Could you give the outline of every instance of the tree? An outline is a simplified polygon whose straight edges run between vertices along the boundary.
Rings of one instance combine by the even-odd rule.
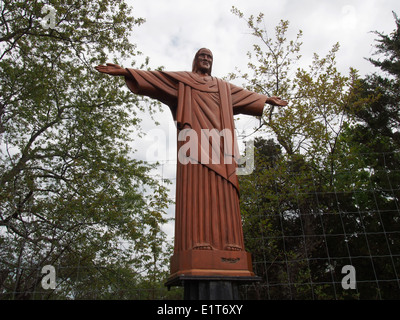
[[[389,36],[378,33],[378,53],[383,55],[383,60],[369,60],[388,75],[372,74],[362,80],[352,68],[347,76],[340,75],[335,66],[335,55],[339,48],[338,44],[322,59],[316,53],[309,69],[295,68],[300,58],[300,31],[295,40],[287,40],[288,21],[282,21],[275,29],[275,38],[269,37],[260,14],[257,18],[250,16],[246,21],[257,41],[249,58],[249,67],[254,75],[242,74],[251,88],[268,91],[290,101],[288,108],[276,110],[270,109],[264,114],[257,132],[267,132],[274,140],[256,139],[256,166],[252,175],[240,177],[246,249],[254,254],[254,267],[257,274],[263,277],[263,282],[247,293],[259,298],[282,299],[360,299],[397,298],[399,293],[398,261],[399,199],[398,115],[399,97],[398,93],[399,21],[396,16],[397,29]],[[344,291],[341,285],[341,267],[352,264],[357,271],[357,287],[355,291]],[[233,10],[241,18],[245,18],[238,9]]]
[[[93,70],[93,66],[104,62],[111,57],[118,59],[135,58],[139,53],[128,38],[132,29],[143,23],[144,19],[131,17],[131,10],[123,0],[79,1],[68,0],[50,1],[2,1],[0,39],[2,51],[0,58],[0,137],[1,141],[0,166],[0,245],[1,293],[3,298],[108,298],[119,288],[118,298],[133,297],[132,288],[144,279],[155,279],[149,270],[161,277],[156,271],[164,272],[166,253],[161,244],[165,236],[159,226],[166,222],[165,213],[168,202],[166,189],[148,174],[152,167],[133,158],[132,135],[141,135],[139,110],[152,111],[155,106],[128,93],[123,82],[103,78]],[[57,287],[55,291],[43,291],[40,283],[43,265],[55,265],[57,272]]]
[[[395,150],[399,148],[400,144],[400,134],[397,129],[400,118],[398,106],[400,100],[398,88],[400,80],[400,55],[399,51],[400,41],[400,21],[395,13],[394,15],[397,29],[390,35],[385,35],[381,33],[375,32],[378,36],[375,55],[381,55],[382,59],[375,60],[371,58],[367,59],[376,67],[381,69],[382,74],[374,73],[361,80],[357,96],[358,100],[355,104],[355,108],[351,110],[357,120],[365,124],[368,130],[372,131],[375,135],[389,139],[389,144],[388,149]]]
[[[249,251],[257,254],[255,268],[259,270],[265,281],[257,291],[259,295],[271,298],[298,298],[303,299],[338,298],[335,282],[340,282],[334,273],[326,270],[326,266],[331,264],[330,255],[331,245],[326,237],[320,236],[330,232],[329,217],[337,219],[339,214],[334,195],[336,171],[336,163],[341,135],[351,120],[346,112],[352,100],[358,77],[356,70],[350,69],[348,77],[343,75],[336,69],[336,54],[340,46],[336,43],[324,58],[315,53],[312,63],[307,69],[299,67],[302,32],[300,30],[292,41],[287,39],[289,21],[281,21],[275,29],[274,37],[270,37],[263,23],[263,16],[261,12],[257,17],[251,16],[245,19],[256,41],[252,51],[248,54],[250,61],[248,65],[252,75],[248,73],[240,73],[250,88],[279,96],[289,101],[288,107],[276,109],[272,108],[264,112],[260,126],[256,131],[274,137],[276,142],[269,140],[259,140],[258,148],[264,150],[257,155],[262,158],[253,175],[241,177],[242,207],[245,225],[250,222],[248,228],[253,230],[246,239]],[[243,14],[234,7],[233,13],[244,19]],[[344,238],[340,247],[345,246]],[[254,243],[253,237],[259,240]],[[333,285],[327,285],[331,281]]]
[[[290,101],[289,107],[281,108],[272,107],[264,113],[259,130],[273,134],[284,149],[287,154],[302,153],[309,157],[326,156],[326,153],[335,153],[335,143],[341,131],[346,120],[345,108],[349,104],[353,87],[358,77],[356,70],[350,68],[348,77],[343,75],[336,69],[336,54],[339,49],[339,43],[335,44],[326,56],[321,58],[318,54],[314,54],[312,63],[307,70],[298,66],[301,60],[302,30],[298,31],[294,40],[287,40],[287,34],[289,27],[289,21],[282,20],[275,28],[274,38],[270,37],[268,31],[263,23],[263,16],[261,12],[257,17],[251,16],[246,19],[238,9],[233,8],[233,13],[245,20],[257,42],[253,46],[253,52],[248,53],[249,60],[248,67],[253,74],[238,72],[246,81],[249,88],[256,91],[261,91],[265,94],[281,96]],[[231,74],[231,78],[236,78],[237,74]]]
[[[376,283],[369,291],[370,296],[387,299],[397,299],[400,294],[399,278],[398,271],[400,266],[398,256],[398,248],[400,239],[398,235],[399,225],[400,177],[398,171],[400,164],[399,150],[400,144],[400,135],[398,131],[400,120],[399,115],[400,97],[398,88],[400,84],[400,37],[400,21],[394,12],[396,28],[391,34],[387,35],[375,31],[378,36],[375,55],[379,59],[367,59],[381,71],[367,75],[364,79],[360,79],[354,97],[354,101],[348,111],[349,117],[354,118],[354,123],[345,129],[342,139],[343,153],[357,155],[352,157],[348,157],[347,162],[358,174],[357,181],[364,192],[357,197],[357,210],[363,213],[362,228],[367,234],[363,244],[358,246],[372,256],[369,268],[374,270],[374,274],[363,268],[365,275],[359,274],[366,279],[375,278],[389,280]]]

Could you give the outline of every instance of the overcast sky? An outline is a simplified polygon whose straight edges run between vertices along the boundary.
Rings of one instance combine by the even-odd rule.
[[[340,42],[340,50],[337,56],[337,67],[343,73],[347,73],[349,67],[354,67],[363,75],[374,71],[370,63],[363,59],[372,55],[375,36],[371,31],[390,33],[395,29],[395,25],[392,10],[400,14],[400,0],[356,0],[352,1],[334,0],[205,0],[201,1],[189,0],[126,0],[133,8],[133,16],[145,18],[147,22],[134,30],[131,39],[145,55],[150,57],[150,67],[164,66],[168,71],[190,71],[194,54],[200,47],[206,47],[212,50],[214,56],[213,75],[217,77],[224,77],[236,67],[245,70],[247,62],[246,52],[251,50],[254,41],[244,20],[230,12],[233,5],[243,12],[245,17],[263,12],[265,16],[265,26],[271,35],[281,19],[290,21],[288,38],[293,40],[299,29],[303,31],[302,61],[305,67],[311,62],[313,54],[326,55],[335,43]],[[147,138],[136,142],[135,146],[138,150],[137,157],[150,161],[158,160],[164,163],[159,172],[165,178],[175,179],[176,153],[176,134],[171,114],[167,110],[155,117],[163,124],[155,130],[152,121],[144,121],[144,129],[148,134]],[[252,119],[244,119],[244,130],[250,130],[256,124]],[[170,225],[165,228],[169,235],[173,236],[173,227]],[[171,197],[174,197],[174,184],[171,189]]]
[[[350,65],[364,73],[369,67],[368,63],[363,61],[363,57],[370,57],[371,47],[375,36],[369,32],[378,30],[389,34],[395,27],[392,11],[400,13],[400,2],[396,0],[361,0],[357,1],[325,0],[207,0],[200,1],[188,0],[126,0],[134,7],[134,16],[146,18],[146,23],[135,30],[132,39],[146,55],[150,56],[153,66],[163,65],[168,70],[183,70],[190,69],[194,53],[201,47],[208,47],[213,51],[215,62],[213,70],[215,75],[221,77],[233,70],[235,66],[244,66],[246,62],[246,52],[251,49],[251,45],[254,41],[244,21],[230,12],[233,5],[242,11],[246,17],[251,14],[256,15],[260,12],[265,13],[265,27],[272,32],[281,19],[290,21],[290,33],[295,35],[300,28],[303,32],[303,57],[312,57],[313,51],[323,55],[338,41],[341,45],[341,50],[338,56],[339,67],[345,71]]]

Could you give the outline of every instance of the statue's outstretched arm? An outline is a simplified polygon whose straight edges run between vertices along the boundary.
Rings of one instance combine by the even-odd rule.
[[[273,97],[268,97],[265,102],[265,103],[276,106],[285,106],[289,103],[288,102],[281,99],[280,97],[272,96]]]
[[[108,63],[105,65],[100,65],[95,67],[95,69],[99,72],[108,74],[114,76],[125,76],[129,77],[130,75],[128,71],[124,68],[116,64]]]

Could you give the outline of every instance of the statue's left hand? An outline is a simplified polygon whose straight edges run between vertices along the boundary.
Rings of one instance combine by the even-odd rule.
[[[125,76],[129,75],[125,68],[122,67],[116,64],[108,63],[105,66],[103,65],[96,66],[95,69],[100,72],[115,76]]]
[[[279,97],[273,96],[274,97],[269,97],[266,101],[266,103],[276,106],[284,106],[288,105],[288,102],[283,100]]]

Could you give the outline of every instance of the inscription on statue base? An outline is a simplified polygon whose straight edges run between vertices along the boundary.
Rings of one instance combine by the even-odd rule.
[[[251,255],[244,251],[209,250],[189,250],[185,251],[175,252],[171,259],[171,274],[170,279],[181,275],[192,276],[217,276],[250,277],[254,276],[251,260]]]

